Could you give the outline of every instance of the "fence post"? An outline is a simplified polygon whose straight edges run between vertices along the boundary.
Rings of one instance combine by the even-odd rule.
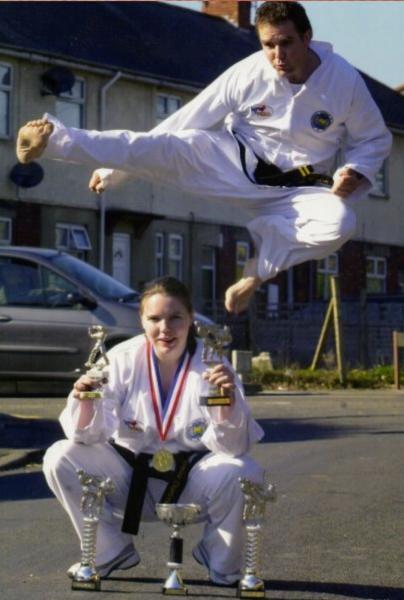
[[[344,356],[343,341],[341,318],[341,308],[339,282],[338,277],[332,275],[331,280],[331,288],[333,304],[334,326],[335,344],[336,348],[337,364],[340,382],[341,384],[346,385],[346,376]]]

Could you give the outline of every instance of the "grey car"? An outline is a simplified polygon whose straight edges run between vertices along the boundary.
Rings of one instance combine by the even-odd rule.
[[[0,379],[24,378],[29,379],[70,379],[77,376],[77,369],[82,367],[88,356],[92,343],[88,335],[88,328],[95,324],[102,324],[107,330],[106,344],[107,348],[142,332],[139,314],[138,293],[97,269],[67,253],[51,249],[12,247],[0,247]]]

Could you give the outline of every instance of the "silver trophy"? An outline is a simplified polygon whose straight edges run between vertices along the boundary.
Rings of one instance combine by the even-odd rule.
[[[243,598],[250,598],[265,597],[265,585],[264,581],[258,574],[261,558],[262,550],[261,546],[262,540],[262,527],[265,514],[266,502],[276,500],[276,493],[275,486],[264,481],[262,484],[256,484],[245,478],[239,479],[244,498],[244,502],[243,519],[246,533],[244,567],[244,574],[238,585],[238,597]]]
[[[172,504],[156,503],[156,512],[159,518],[167,524],[173,527],[173,531],[170,537],[170,555],[167,564],[170,571],[162,589],[163,594],[170,595],[187,595],[188,591],[182,579],[181,572],[183,560],[183,540],[180,533],[180,527],[194,522],[201,511],[200,505],[190,503],[188,504]]]
[[[82,487],[81,510],[84,516],[84,520],[82,547],[81,559],[79,567],[73,575],[71,587],[72,590],[80,590],[99,591],[101,587],[100,577],[96,570],[95,562],[96,554],[96,545],[97,529],[100,515],[102,512],[105,496],[114,492],[114,485],[110,478],[103,478],[86,473],[82,470],[78,470],[77,473]]]
[[[107,378],[109,362],[106,352],[104,341],[106,337],[106,330],[100,325],[95,325],[88,328],[90,338],[94,339],[95,343],[85,364],[86,369],[87,367],[86,375],[100,385]],[[79,396],[80,400],[90,400],[102,398],[102,391],[99,389],[80,392]]]
[[[222,362],[224,351],[224,347],[231,343],[232,337],[228,326],[221,327],[217,325],[208,325],[196,322],[196,329],[198,336],[202,338],[204,346],[203,345],[202,360],[209,369]],[[207,383],[207,388],[200,397],[199,402],[201,406],[229,406],[231,403],[231,396],[227,394],[216,385]]]

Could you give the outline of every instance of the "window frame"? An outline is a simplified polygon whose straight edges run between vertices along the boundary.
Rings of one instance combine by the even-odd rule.
[[[63,92],[56,96],[55,103],[55,115],[58,119],[60,115],[57,114],[57,102],[63,102],[67,104],[73,104],[79,106],[80,110],[80,123],[77,125],[71,125],[74,127],[83,128],[85,127],[86,119],[85,109],[86,105],[86,81],[84,77],[75,77],[75,84],[79,82],[82,86],[82,96],[78,97],[73,97],[67,92]]]
[[[84,252],[91,251],[92,247],[91,241],[86,225],[62,222],[58,222],[55,226],[55,249],[62,250],[77,256],[82,256]],[[67,239],[68,241],[67,245],[62,244],[58,244],[57,235],[58,237],[58,229],[67,231]],[[86,244],[81,244],[77,237],[75,238],[75,234],[84,234]]]
[[[183,266],[184,246],[184,242],[183,235],[175,233],[170,233],[168,237],[168,272],[172,275],[170,272],[170,267],[173,262],[179,265],[179,268],[174,276],[178,279],[182,281],[183,273]],[[180,253],[172,255],[171,250],[172,246],[171,243],[172,240],[176,240],[180,242]]]
[[[366,289],[368,294],[377,293],[385,294],[387,287],[387,261],[386,257],[379,256],[375,255],[366,255]],[[383,287],[382,291],[373,292],[368,289],[368,283],[370,279],[374,280],[383,281]],[[378,274],[377,264],[380,263],[384,265],[384,273],[381,275]],[[368,269],[368,265],[369,261],[372,261],[375,267],[372,274],[369,274]]]
[[[0,217],[0,222],[8,224],[9,235],[8,239],[4,239],[0,238],[0,245],[10,245],[12,242],[12,228],[13,222],[11,218],[7,217]]]
[[[177,95],[173,94],[168,94],[160,92],[156,94],[155,107],[155,120],[157,124],[159,124],[176,112],[183,106],[183,101],[181,97]],[[168,102],[171,100],[178,101],[178,107],[174,110],[165,112],[164,115],[159,114],[159,99],[165,98]]]
[[[204,244],[202,246],[201,275],[202,277],[201,286],[201,295],[203,300],[208,302],[212,302],[212,305],[214,305],[216,301],[217,297],[216,282],[216,271],[217,267],[216,254],[216,248],[214,245]],[[212,286],[211,285],[212,293],[212,298],[205,298],[203,295],[203,273],[207,273],[208,271],[210,274]],[[207,248],[211,251],[212,262],[208,264],[203,259],[203,250]]]
[[[389,185],[389,180],[388,157],[383,162],[381,167],[375,176],[381,175],[382,183],[382,189],[377,188],[379,187],[374,186],[370,189],[369,194],[372,197],[382,199],[388,199],[390,194]]]
[[[6,118],[6,133],[2,133],[0,129],[0,139],[6,140],[10,140],[12,137],[12,125],[11,127],[12,119],[12,95],[14,80],[14,74],[12,65],[4,61],[0,61],[0,66],[8,68],[10,72],[10,84],[7,85],[0,83],[0,91],[5,92],[8,96],[8,108]]]
[[[241,240],[236,240],[236,275],[237,281],[243,274],[244,268],[250,258],[250,246],[249,242]],[[245,261],[240,260],[238,251],[242,248],[245,249],[247,257]]]
[[[319,283],[318,280],[318,275],[323,275],[323,284],[321,292],[321,299],[326,300],[330,299],[330,277],[339,275],[340,269],[339,260],[339,256],[337,252],[333,252],[327,256],[322,259],[316,260],[316,295],[319,296],[319,291],[317,287]],[[334,257],[336,262],[336,268],[329,268],[328,262],[331,257]],[[320,267],[320,265],[323,261],[327,261],[325,267]]]
[[[163,232],[155,232],[155,243],[154,247],[155,251],[155,277],[163,277],[165,270],[164,266],[165,248],[165,237]],[[159,251],[158,245],[160,240],[161,249]],[[160,269],[159,267],[160,264]]]

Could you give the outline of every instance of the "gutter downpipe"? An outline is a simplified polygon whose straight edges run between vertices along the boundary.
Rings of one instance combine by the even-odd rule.
[[[100,224],[99,237],[99,269],[104,271],[105,267],[105,228],[106,206],[106,193],[105,191],[99,195]],[[118,71],[105,85],[100,88],[100,113],[99,111],[100,118],[100,130],[104,132],[106,124],[106,97],[109,90],[122,76],[122,72]]]

